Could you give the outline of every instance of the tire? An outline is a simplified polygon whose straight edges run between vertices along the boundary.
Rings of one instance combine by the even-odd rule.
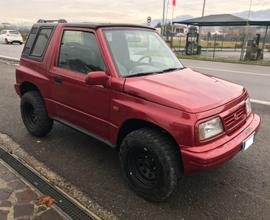
[[[140,196],[149,201],[160,202],[166,200],[174,191],[178,183],[178,177],[179,179],[181,165],[180,160],[180,154],[176,147],[174,142],[164,133],[148,128],[144,128],[132,132],[125,137],[120,147],[120,158],[121,166],[124,177],[131,189],[132,189]]]
[[[7,44],[11,43],[6,39],[5,38],[5,43]]]
[[[39,92],[35,91],[31,91],[24,94],[23,95],[21,99],[21,115],[25,126],[31,135],[38,137],[42,137],[47,135],[52,129],[53,125],[53,120],[48,117],[48,114],[42,97]]]

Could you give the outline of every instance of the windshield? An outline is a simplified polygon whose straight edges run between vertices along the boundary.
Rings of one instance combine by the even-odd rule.
[[[105,35],[110,51],[119,74],[124,77],[130,77],[135,76],[152,74],[172,71],[174,70],[183,68],[183,66],[170,49],[157,33],[152,31],[136,30],[106,30]]]

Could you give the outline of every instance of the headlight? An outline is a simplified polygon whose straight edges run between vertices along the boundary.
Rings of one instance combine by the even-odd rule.
[[[204,122],[199,125],[199,136],[200,140],[204,140],[215,136],[223,132],[223,126],[221,121],[219,117],[212,119],[208,121]]]
[[[248,116],[252,111],[250,99],[249,98],[247,99],[245,105],[246,103],[246,110]]]

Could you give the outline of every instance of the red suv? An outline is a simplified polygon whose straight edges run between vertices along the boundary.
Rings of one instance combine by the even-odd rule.
[[[30,133],[35,136],[40,137],[47,135],[52,129],[54,121],[60,122],[94,137],[110,146],[118,151],[124,176],[128,184],[137,194],[151,201],[161,201],[169,197],[176,187],[179,178],[186,174],[207,169],[227,161],[240,151],[245,150],[254,142],[256,133],[260,124],[260,117],[252,112],[247,90],[241,86],[196,72],[183,66],[163,40],[152,28],[135,25],[119,24],[67,23],[62,20],[56,23],[41,20],[32,27],[21,57],[20,63],[16,70],[16,91],[21,98],[21,113],[24,124]]]

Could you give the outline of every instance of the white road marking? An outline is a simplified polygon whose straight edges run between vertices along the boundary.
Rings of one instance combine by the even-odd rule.
[[[266,105],[270,106],[270,102],[266,101],[259,100],[255,99],[250,99],[251,102],[259,104]]]
[[[243,74],[250,75],[259,76],[270,77],[270,74],[262,73],[246,72],[242,71],[230,70],[220,69],[210,68],[204,67],[188,66],[191,68],[198,69],[202,69],[215,71],[224,72],[229,72]]]

